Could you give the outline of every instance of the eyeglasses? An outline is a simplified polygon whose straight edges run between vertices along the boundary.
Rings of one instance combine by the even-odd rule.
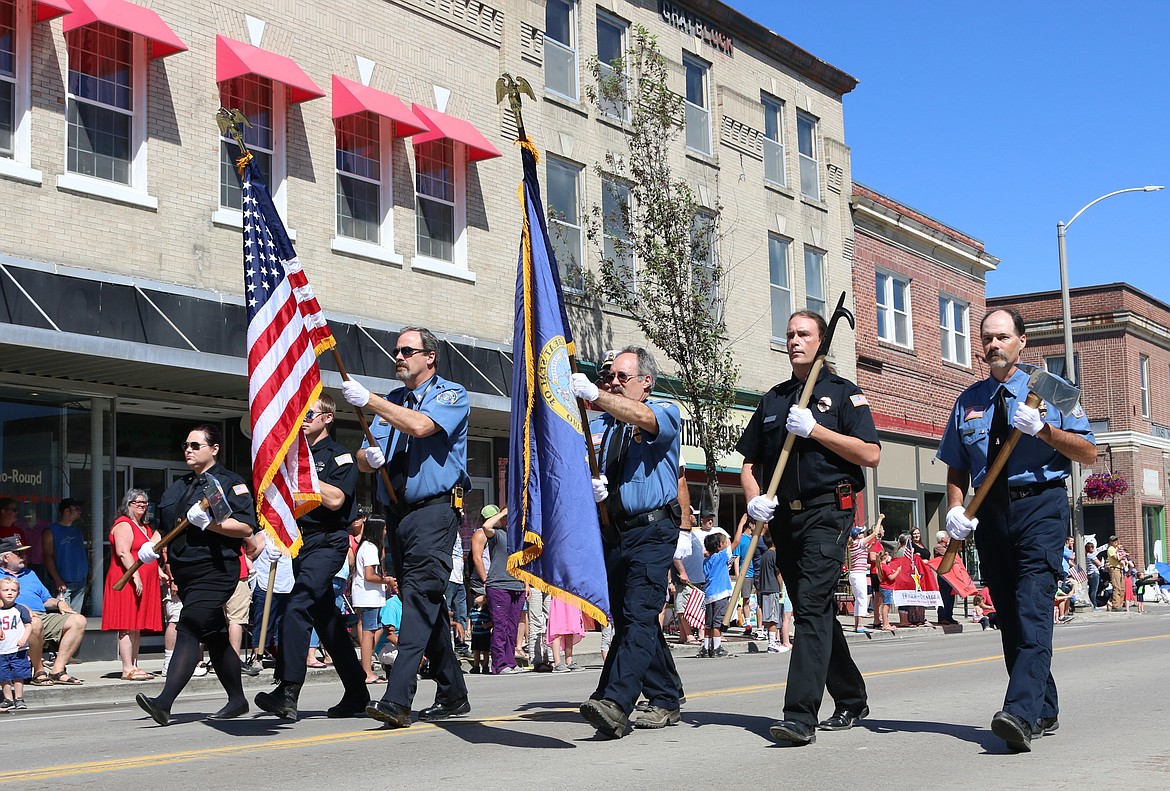
[[[317,417],[327,414],[333,414],[332,412],[322,411],[318,411],[310,409],[306,413],[304,420],[306,422],[312,421]]]
[[[609,382],[616,378],[621,385],[624,385],[632,379],[639,379],[644,377],[644,375],[636,374],[630,374],[623,372],[615,372],[611,370],[600,374],[598,378],[600,382]]]
[[[128,504],[132,505],[147,506],[149,501],[143,500],[136,500],[131,502]]]
[[[184,451],[188,449],[193,451],[197,451],[204,447],[209,447],[210,445],[206,443],[202,444],[197,442],[182,442],[179,448]]]
[[[409,358],[419,353],[429,353],[433,350],[404,346],[402,347],[397,347],[392,350],[392,356],[396,358],[401,354],[405,358]]]

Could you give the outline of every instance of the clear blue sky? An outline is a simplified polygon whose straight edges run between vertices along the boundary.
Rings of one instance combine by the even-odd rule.
[[[1167,185],[1165,192],[1117,195],[1089,209],[1067,232],[1067,246],[1071,287],[1125,281],[1163,301],[1170,302],[1165,230],[1170,216],[1170,3],[1165,0],[1026,0],[961,3],[948,0],[797,3],[768,0],[724,0],[732,6],[821,59],[859,79],[859,85],[844,97],[846,142],[851,148],[854,179],[985,242],[986,250],[1003,261],[988,277],[989,296],[1059,289],[1056,222],[1069,219],[1086,203],[1113,190],[1150,184]]]

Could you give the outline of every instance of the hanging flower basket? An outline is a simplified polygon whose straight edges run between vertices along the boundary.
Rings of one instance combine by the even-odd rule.
[[[1124,494],[1128,491],[1128,484],[1122,475],[1112,472],[1103,472],[1089,475],[1086,479],[1083,488],[1083,497],[1088,500],[1099,501],[1108,500]]]

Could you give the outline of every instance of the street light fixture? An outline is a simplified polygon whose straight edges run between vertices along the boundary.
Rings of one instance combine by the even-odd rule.
[[[1066,255],[1066,231],[1083,213],[1094,205],[1108,198],[1125,193],[1134,192],[1154,192],[1164,190],[1163,186],[1150,185],[1142,187],[1125,188],[1108,193],[1093,200],[1076,212],[1068,222],[1058,221],[1057,228],[1060,283],[1061,293],[1065,366],[1064,377],[1071,383],[1079,385],[1074,364],[1073,338],[1071,320],[1071,308]],[[1072,465],[1072,507],[1070,513],[1075,549],[1079,564],[1084,568],[1084,539],[1081,521],[1078,517],[1080,498],[1080,464],[1074,461]]]

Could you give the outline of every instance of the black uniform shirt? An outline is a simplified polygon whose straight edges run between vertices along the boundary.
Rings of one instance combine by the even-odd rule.
[[[173,564],[189,564],[210,561],[218,564],[225,561],[239,563],[243,539],[225,536],[219,533],[190,525],[167,546],[169,561]],[[203,476],[191,472],[176,481],[165,491],[160,500],[160,532],[164,535],[186,516],[191,506],[200,502]],[[252,527],[254,533],[257,528],[254,500],[247,484],[241,476],[216,463],[206,472],[218,480],[231,510],[231,517]]]
[[[786,424],[790,407],[798,403],[804,383],[794,377],[775,386],[766,393],[736,446],[736,450],[755,465],[754,473],[763,494],[766,490],[788,434]],[[813,498],[832,493],[838,483],[850,482],[856,491],[863,489],[865,481],[861,467],[844,459],[814,439],[797,437],[777,494],[781,502]],[[822,368],[814,387],[809,407],[818,424],[842,434],[858,438],[868,443],[880,444],[867,400],[857,385]]]
[[[330,437],[324,435],[311,449],[319,481],[337,487],[345,493],[345,500],[340,508],[334,511],[322,505],[302,516],[297,521],[298,525],[305,533],[346,530],[357,516],[356,490],[359,477],[359,472],[352,453]]]

